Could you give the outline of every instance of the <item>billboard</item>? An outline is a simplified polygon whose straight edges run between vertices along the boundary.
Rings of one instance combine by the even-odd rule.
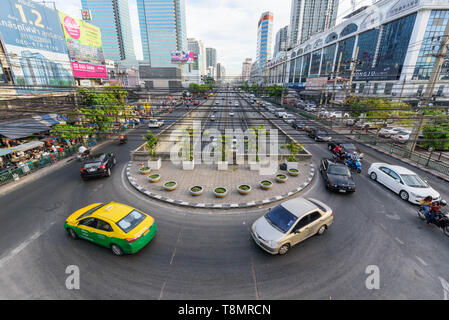
[[[61,91],[61,87],[74,85],[74,79],[65,41],[57,12],[44,6],[29,0],[2,0],[2,10],[0,10],[0,37],[10,66],[13,79],[19,94],[41,92],[48,92]]]
[[[107,79],[108,75],[103,52],[100,28],[83,21],[74,18],[59,11],[59,15],[67,45],[67,48],[71,62],[74,77],[79,78],[96,78]]]
[[[193,51],[171,51],[170,53],[171,59],[171,63],[178,64],[193,64],[194,62],[194,55]]]

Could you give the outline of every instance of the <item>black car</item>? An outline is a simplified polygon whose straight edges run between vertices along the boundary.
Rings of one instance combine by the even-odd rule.
[[[111,175],[111,169],[116,163],[116,159],[114,153],[107,153],[103,154],[97,154],[91,155],[84,161],[84,165],[81,169],[80,174],[84,181],[90,178],[102,177],[107,176],[107,177]]]
[[[341,193],[351,193],[355,192],[356,188],[355,183],[353,179],[350,171],[346,165],[339,163],[335,163],[329,159],[323,159],[320,164],[320,171],[325,183],[326,188],[329,190],[337,191]]]
[[[350,153],[357,152],[360,156],[361,159],[363,156],[363,155],[357,147],[352,143],[337,141],[332,141],[328,143],[328,148],[333,154],[334,152],[335,146],[342,144],[342,150],[347,153]]]
[[[308,126],[307,125],[306,121],[302,120],[295,120],[294,122],[293,120],[292,127],[295,129],[302,130],[306,130]]]
[[[332,138],[327,130],[320,128],[313,128],[308,132],[308,136],[318,142],[327,142],[332,140]]]

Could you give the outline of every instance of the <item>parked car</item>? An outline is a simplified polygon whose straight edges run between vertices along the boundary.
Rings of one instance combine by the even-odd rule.
[[[344,113],[341,111],[332,111],[331,113],[330,111],[329,118],[336,118],[340,119],[344,117],[349,117],[349,114],[348,113]]]
[[[301,130],[305,130],[307,129],[307,125],[306,121],[302,120],[296,120],[292,122],[292,127],[295,129]]]
[[[399,132],[394,135],[391,136],[391,139],[395,141],[400,143],[404,143],[404,144],[408,142],[410,138],[411,132],[410,130],[404,130]]]
[[[215,121],[215,116],[213,113],[210,117],[210,121]]]
[[[283,255],[287,253],[293,246],[316,234],[321,235],[329,228],[333,221],[333,213],[331,208],[320,201],[310,198],[296,198],[282,203],[274,208],[270,209],[268,213],[256,220],[251,227],[251,234],[257,245],[267,252],[274,255],[276,254]]]
[[[343,124],[347,126],[353,126],[355,124],[355,120],[351,118],[347,118],[343,120]]]
[[[387,138],[391,137],[391,136],[396,134],[406,129],[399,127],[395,127],[393,128],[382,128],[378,133],[379,136]]]
[[[431,195],[434,200],[440,200],[440,194],[436,191],[424,180],[414,172],[406,168],[400,166],[392,165],[385,163],[373,163],[368,170],[368,174],[372,180],[379,182],[400,196],[404,201],[408,201],[415,204],[419,204],[420,200]]]
[[[323,159],[320,164],[320,172],[324,180],[326,188],[329,190],[337,191],[341,193],[352,193],[356,191],[356,186],[351,173],[347,166],[341,163],[335,163],[329,159]]]
[[[152,119],[150,119],[148,124],[148,128],[158,128],[164,125],[164,120]]]
[[[317,111],[316,107],[314,105],[310,105],[305,107],[305,111],[312,112],[313,112]]]
[[[232,116],[230,117],[234,116],[234,112],[229,112],[229,116]]]
[[[308,132],[308,136],[314,139],[315,141],[320,142],[327,142],[332,140],[332,138],[328,132],[327,130],[320,128],[313,128]]]
[[[88,157],[84,162],[83,166],[80,170],[80,175],[83,180],[87,180],[91,178],[104,177],[109,177],[111,174],[111,169],[116,163],[116,159],[114,153],[100,153],[98,154],[93,154]]]

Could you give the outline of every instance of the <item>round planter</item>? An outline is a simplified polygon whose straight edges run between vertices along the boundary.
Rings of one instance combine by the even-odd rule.
[[[288,179],[289,178],[285,175],[283,174],[279,174],[277,175],[276,176],[276,181],[280,183],[285,183]]]
[[[191,187],[189,191],[192,196],[198,196],[202,194],[204,189],[202,186],[195,186]]]
[[[226,188],[222,187],[218,187],[214,189],[214,193],[217,198],[224,198],[226,196],[228,192]]]
[[[143,167],[139,169],[140,174],[144,175],[148,175],[151,171],[151,168],[147,167]]]
[[[298,176],[299,174],[299,170],[295,169],[289,169],[288,171],[289,175],[294,176]]]
[[[154,175],[149,175],[148,178],[149,182],[154,183],[158,182],[161,178],[161,175],[159,174],[152,174]]]
[[[271,189],[273,185],[274,184],[270,181],[268,180],[264,180],[260,182],[260,185],[262,189],[267,190]]]
[[[243,195],[245,195],[249,194],[252,189],[251,186],[247,185],[239,185],[238,188],[239,193]]]
[[[163,188],[167,191],[171,191],[175,189],[176,189],[177,185],[178,184],[174,181],[171,181],[164,183]]]

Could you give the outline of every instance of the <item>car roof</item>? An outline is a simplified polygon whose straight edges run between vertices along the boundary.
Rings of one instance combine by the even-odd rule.
[[[91,216],[96,217],[102,219],[106,219],[111,221],[115,223],[119,221],[124,217],[130,213],[131,211],[135,210],[133,207],[115,202],[110,202],[94,212]]]
[[[105,153],[99,153],[97,154],[93,154],[89,155],[89,156],[85,161],[85,163],[97,162],[104,159],[106,155]]]
[[[398,174],[417,174],[412,171],[404,167],[395,165],[391,165],[386,163],[377,163],[375,164],[379,167],[383,166],[393,170],[394,171]]]
[[[281,206],[299,218],[314,210],[318,209],[318,206],[309,200],[305,198],[295,198],[282,203],[281,202]]]

